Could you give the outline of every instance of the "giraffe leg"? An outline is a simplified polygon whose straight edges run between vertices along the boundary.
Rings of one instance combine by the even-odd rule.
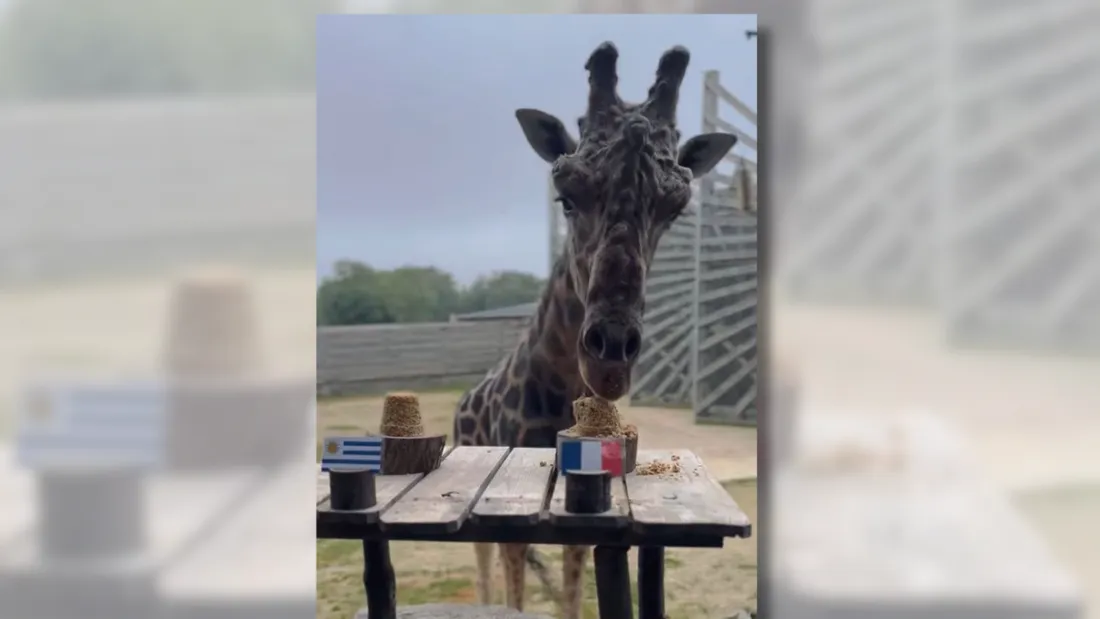
[[[492,571],[493,553],[494,545],[490,543],[474,543],[477,563],[477,589],[478,603],[482,605],[487,605],[492,604]]]
[[[522,611],[524,604],[526,559],[528,544],[501,544],[501,552],[503,560],[505,579],[506,603],[509,608]]]
[[[563,594],[562,609],[562,619],[580,619],[583,598],[585,565],[589,548],[584,546],[564,546],[563,551],[563,571],[562,590]]]

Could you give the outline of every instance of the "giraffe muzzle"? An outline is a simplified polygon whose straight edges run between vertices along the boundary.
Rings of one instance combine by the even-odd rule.
[[[626,321],[614,319],[594,320],[582,331],[580,338],[580,348],[579,363],[582,377],[590,391],[596,396],[613,401],[622,397],[629,391],[632,365],[640,353],[642,336],[641,327],[633,321]]]

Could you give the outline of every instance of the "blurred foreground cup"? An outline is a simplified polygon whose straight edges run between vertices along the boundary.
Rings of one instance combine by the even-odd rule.
[[[275,467],[300,456],[306,437],[311,436],[310,402],[313,396],[312,376],[277,376],[267,372],[259,343],[261,332],[251,289],[241,272],[222,268],[190,272],[176,283],[171,299],[163,365],[171,385],[168,412],[168,462],[172,470],[213,470],[245,466]]]

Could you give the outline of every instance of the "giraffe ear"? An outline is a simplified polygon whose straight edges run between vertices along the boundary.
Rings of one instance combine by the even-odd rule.
[[[699,178],[709,172],[715,167],[737,142],[737,136],[726,133],[707,133],[695,136],[686,141],[679,149],[678,158],[678,164],[691,170],[694,178]]]
[[[537,155],[549,163],[553,163],[558,157],[573,153],[576,148],[576,141],[571,137],[561,121],[552,115],[537,109],[524,109],[516,110],[516,117],[527,140]]]

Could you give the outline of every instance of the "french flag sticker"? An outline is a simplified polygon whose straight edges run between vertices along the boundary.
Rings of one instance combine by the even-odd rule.
[[[622,476],[623,466],[623,448],[622,441],[618,439],[563,439],[560,445],[559,467],[561,472],[567,474],[573,471],[607,471],[613,477]]]

